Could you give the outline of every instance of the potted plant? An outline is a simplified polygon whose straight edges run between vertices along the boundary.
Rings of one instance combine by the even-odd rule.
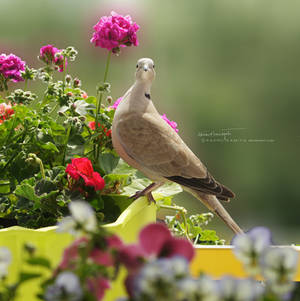
[[[14,278],[22,259],[22,245],[27,241],[37,245],[41,256],[51,253],[51,264],[57,264],[64,248],[70,243],[72,237],[67,234],[63,237],[56,234],[56,224],[69,213],[68,204],[75,200],[86,200],[96,212],[97,220],[113,232],[117,232],[124,241],[131,242],[135,240],[140,229],[147,223],[155,221],[155,207],[142,198],[134,202],[131,197],[138,190],[144,189],[151,181],[122,161],[113,149],[111,139],[111,125],[118,99],[114,104],[110,95],[110,85],[107,80],[111,56],[120,54],[121,48],[138,45],[136,33],[140,27],[128,17],[112,12],[110,16],[101,18],[94,27],[95,31],[91,40],[97,47],[105,48],[108,52],[103,81],[97,86],[97,97],[87,95],[79,79],[70,75],[67,68],[76,60],[77,52],[72,46],[61,50],[51,45],[46,45],[40,48],[39,59],[43,66],[37,70],[29,67],[22,59],[13,54],[0,54],[0,207],[0,245],[5,245],[11,248],[14,261],[11,267],[11,277]],[[175,184],[164,186],[156,196],[157,200],[168,199],[182,190]],[[31,80],[40,80],[45,84],[45,91],[41,96],[29,90]],[[101,35],[107,26],[119,25],[119,35],[113,40]],[[15,82],[24,83],[24,88],[10,91]]]

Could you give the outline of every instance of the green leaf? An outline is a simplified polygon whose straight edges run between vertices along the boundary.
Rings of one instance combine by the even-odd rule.
[[[39,198],[35,193],[34,187],[28,184],[21,184],[17,186],[14,192],[16,195],[27,199],[32,201],[37,202],[39,201]]]
[[[0,180],[0,194],[9,194],[10,192],[10,181],[6,180]]]
[[[123,159],[120,159],[117,166],[116,167],[112,172],[112,173],[117,174],[129,174],[134,175],[137,171],[137,170],[128,165]]]
[[[69,140],[67,145],[66,156],[66,160],[69,160],[75,156],[83,156],[84,154],[84,147],[85,141],[83,137],[79,134],[74,134],[76,135],[72,135]]]
[[[41,257],[32,257],[27,260],[27,262],[28,264],[36,266],[41,266],[46,268],[51,269],[51,264],[49,260],[45,258]]]
[[[47,150],[53,151],[58,153],[59,151],[55,145],[51,142],[47,142],[43,144],[40,144],[41,148]]]
[[[135,194],[135,192],[145,189],[146,187],[152,183],[152,181],[146,178],[135,178],[137,179],[133,179],[131,184],[127,186],[125,186],[122,193],[120,194],[127,196],[131,196]]]
[[[183,191],[180,185],[176,183],[165,183],[164,185],[160,187],[156,190],[155,189],[155,193],[158,193],[162,195],[163,196],[167,197],[168,196],[172,196],[181,193]]]
[[[60,113],[65,113],[69,108],[70,107],[65,105],[63,106],[59,109],[57,113],[59,114]]]
[[[41,196],[44,194],[48,194],[53,191],[58,192],[56,184],[49,180],[45,179],[42,179],[36,183],[35,187],[35,191],[36,195]]]
[[[104,178],[107,187],[108,186],[112,184],[118,183],[120,187],[126,186],[126,185],[130,184],[130,175],[124,174],[107,174],[109,175],[105,175]]]
[[[40,273],[33,273],[21,272],[19,275],[19,284],[20,284],[29,280],[41,277],[43,275]]]
[[[97,102],[97,98],[93,96],[89,96],[86,100],[85,98],[85,101],[90,104],[96,105]]]
[[[115,155],[111,152],[107,152],[105,153],[100,154],[99,159],[99,164],[100,166],[104,171],[107,174],[111,173],[117,166],[120,159],[121,158]]]
[[[201,233],[199,240],[202,241],[213,241],[211,242],[218,241],[219,239],[219,238],[216,233],[216,231],[212,230],[203,230]]]

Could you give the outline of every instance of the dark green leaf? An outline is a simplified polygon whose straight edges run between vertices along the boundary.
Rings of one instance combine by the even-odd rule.
[[[45,258],[41,257],[32,257],[27,260],[27,262],[28,264],[36,266],[41,266],[46,268],[51,269],[51,264],[49,260]]]
[[[43,275],[40,273],[33,273],[21,272],[19,276],[19,283],[22,283],[29,280],[41,277]]]
[[[111,173],[116,167],[117,166],[120,159],[120,157],[115,155],[111,152],[108,152],[100,154],[99,159],[99,164],[100,166],[105,172],[107,174]]]

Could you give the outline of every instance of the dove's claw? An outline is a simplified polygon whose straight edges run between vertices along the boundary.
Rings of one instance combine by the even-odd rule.
[[[140,197],[144,196],[145,194],[144,195],[143,190],[139,191],[138,191],[133,195],[128,198],[135,200],[139,198]]]
[[[146,194],[148,201],[149,205],[152,203],[156,204],[156,202],[151,192],[147,193],[149,194]]]
[[[130,197],[131,199],[135,200],[143,196],[146,196],[149,202],[150,205],[152,202],[156,203],[151,192],[155,189],[161,185],[161,183],[152,183],[144,189],[140,191],[137,191],[134,195]]]

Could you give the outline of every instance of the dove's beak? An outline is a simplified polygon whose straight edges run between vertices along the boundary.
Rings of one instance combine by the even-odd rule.
[[[148,65],[144,65],[143,69],[146,73],[149,69]]]

